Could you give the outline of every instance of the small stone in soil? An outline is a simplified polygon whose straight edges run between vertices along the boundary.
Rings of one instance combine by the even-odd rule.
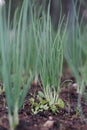
[[[49,116],[49,120],[52,120],[54,118],[51,116]]]
[[[55,121],[49,120],[45,122],[43,126],[49,128],[51,128],[53,126],[54,122]]]

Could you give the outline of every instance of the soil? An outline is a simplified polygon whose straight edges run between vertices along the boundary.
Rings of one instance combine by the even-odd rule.
[[[80,113],[80,109],[76,106],[78,106],[78,98],[80,95],[77,91],[78,86],[75,82],[74,78],[72,77],[70,78],[68,78],[68,80],[72,80],[72,83],[68,86],[70,87],[66,87],[66,85],[62,87],[59,95],[63,100],[65,104],[65,107],[62,109],[58,108],[58,114],[54,114],[50,111],[45,111],[37,113],[39,114],[34,115],[32,114],[31,109],[31,105],[29,101],[29,100],[32,96],[33,95],[37,96],[38,91],[41,90],[41,87],[38,85],[33,84],[30,89],[26,97],[22,108],[20,112],[19,113],[19,124],[16,128],[16,130],[87,130],[87,126],[86,122],[83,117]],[[8,108],[6,104],[5,95],[4,91],[0,96],[0,130],[9,130],[8,115]],[[87,115],[87,107],[86,102],[82,96],[81,101],[82,110],[85,115],[85,118]],[[63,77],[61,81],[61,83],[65,83],[63,82],[67,80]]]

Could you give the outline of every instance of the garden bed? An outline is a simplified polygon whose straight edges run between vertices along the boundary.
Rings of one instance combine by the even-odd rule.
[[[0,36],[0,80],[1,78],[0,87],[0,130],[87,130],[87,119],[86,121],[87,113],[87,103],[86,105],[87,97],[86,89],[87,83],[87,43],[86,39],[87,25],[84,25],[84,21],[79,22],[79,12],[75,9],[73,16],[72,25],[69,19],[69,15],[65,18],[61,13],[60,19],[58,23],[58,27],[56,33],[53,27],[50,15],[50,4],[48,8],[47,15],[44,10],[40,18],[40,11],[38,15],[37,8],[28,0],[23,1],[22,9],[18,8],[15,12],[13,20],[13,25],[12,29],[13,33],[10,34],[11,27],[10,18],[10,2],[9,7],[8,18],[6,17],[5,6],[0,9],[0,32],[2,32]],[[39,82],[33,82],[34,79]],[[27,15],[29,10],[29,16]],[[75,5],[78,3],[76,1]]]
[[[34,95],[34,98],[37,97],[37,93],[42,90],[40,86],[38,85],[32,85],[27,95],[22,108],[20,112],[19,113],[19,118],[20,122],[18,126],[17,125],[16,130],[87,130],[87,125],[85,121],[80,114],[77,106],[78,100],[79,93],[78,95],[77,90],[77,88],[75,86],[74,79],[73,77],[69,78],[74,80],[73,81],[69,88],[65,87],[67,86],[62,87],[60,93],[60,97],[63,99],[65,106],[63,109],[58,108],[58,113],[56,114],[54,114],[50,111],[43,111],[38,113],[34,115],[31,111],[32,107],[30,101],[29,103],[29,99]],[[5,93],[3,92],[0,96],[0,130],[9,130],[8,112],[8,108],[6,104]],[[83,97],[81,103],[83,109],[83,113],[87,116],[87,106]],[[66,79],[63,78],[63,80],[66,80]],[[65,81],[61,81],[63,82]],[[36,98],[35,100],[37,100]]]

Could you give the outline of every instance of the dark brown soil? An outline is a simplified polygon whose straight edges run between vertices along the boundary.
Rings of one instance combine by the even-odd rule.
[[[34,115],[31,112],[31,105],[29,101],[30,97],[33,95],[35,95],[35,98],[39,90],[41,90],[40,86],[32,85],[32,86],[29,91],[24,102],[22,109],[19,113],[19,117],[20,121],[18,127],[17,125],[16,130],[87,130],[87,126],[86,122],[82,116],[81,114],[80,116],[80,110],[77,106],[78,102],[78,96],[81,95],[77,93],[77,87],[78,87],[74,82],[75,82],[74,78],[71,78],[73,82],[69,87],[69,88],[65,86],[61,89],[60,96],[63,100],[65,104],[65,108],[64,109],[60,109],[59,107],[58,114],[54,114],[50,111],[39,112],[38,114]],[[0,96],[0,130],[9,130],[8,115],[8,107],[6,105],[5,97],[5,93],[2,93]],[[84,98],[82,98],[81,102],[83,113],[85,114],[85,118],[87,115],[87,106],[85,101]],[[65,79],[63,77],[62,81],[63,83]]]

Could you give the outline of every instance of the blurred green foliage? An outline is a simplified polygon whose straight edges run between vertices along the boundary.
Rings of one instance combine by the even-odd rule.
[[[82,17],[84,10],[87,9],[87,1],[85,0],[29,0],[33,6],[35,9],[36,7],[37,13],[37,15],[38,13],[40,17],[41,15],[41,14],[43,11],[44,9],[47,14],[47,9],[50,2],[50,13],[52,21],[53,24],[55,29],[57,28],[58,24],[58,22],[60,19],[61,14],[65,16],[66,19],[66,16],[69,12],[69,16],[70,18],[68,19],[71,19],[70,24],[71,26],[72,22],[71,24],[73,18],[74,10],[75,6],[76,7],[80,14],[79,13],[80,17]],[[21,8],[22,6],[22,4],[24,0],[11,0],[11,9],[10,13],[11,11],[11,22],[13,19],[14,13],[16,8],[19,7]],[[6,0],[6,4],[7,10],[8,10],[9,0]],[[80,8],[80,12],[79,10]]]

